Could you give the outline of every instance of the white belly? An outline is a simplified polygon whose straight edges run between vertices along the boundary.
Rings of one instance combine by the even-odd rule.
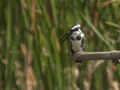
[[[81,41],[77,42],[79,41],[72,41],[72,49],[76,52],[77,52],[82,50],[81,45]]]

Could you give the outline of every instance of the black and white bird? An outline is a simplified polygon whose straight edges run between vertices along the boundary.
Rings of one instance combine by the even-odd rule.
[[[80,25],[81,24],[77,24],[71,28],[70,29],[65,35],[64,34],[63,40],[68,39],[69,41],[70,55],[72,56],[76,53],[82,51],[86,50],[85,49],[85,35],[82,31]]]

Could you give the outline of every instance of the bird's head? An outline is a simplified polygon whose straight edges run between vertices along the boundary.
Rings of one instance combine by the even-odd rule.
[[[84,35],[80,28],[80,24],[77,24],[71,28],[70,29],[63,37],[63,41],[68,38],[70,38],[70,40],[81,40],[84,36]]]

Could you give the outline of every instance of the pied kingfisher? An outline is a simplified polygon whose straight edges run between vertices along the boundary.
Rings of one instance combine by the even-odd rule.
[[[72,56],[76,53],[82,51],[86,50],[85,49],[85,35],[82,31],[80,27],[80,24],[76,24],[75,26],[71,27],[69,31],[64,35],[63,40],[64,41],[66,39],[70,40],[69,41],[69,45],[70,51],[69,49],[70,53],[70,56]]]

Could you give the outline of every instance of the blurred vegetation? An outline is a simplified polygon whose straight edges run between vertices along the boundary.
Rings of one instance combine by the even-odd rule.
[[[86,37],[87,44],[86,49],[88,51],[97,51],[116,50],[120,50],[120,0],[1,0],[0,3],[0,90],[119,90],[120,86],[120,65],[115,65],[110,62],[99,61],[95,62],[93,61],[80,65],[76,64],[70,60],[69,55],[68,45],[67,42],[61,42],[60,39],[69,29],[72,26],[78,23],[81,24],[83,32],[85,33]]]

